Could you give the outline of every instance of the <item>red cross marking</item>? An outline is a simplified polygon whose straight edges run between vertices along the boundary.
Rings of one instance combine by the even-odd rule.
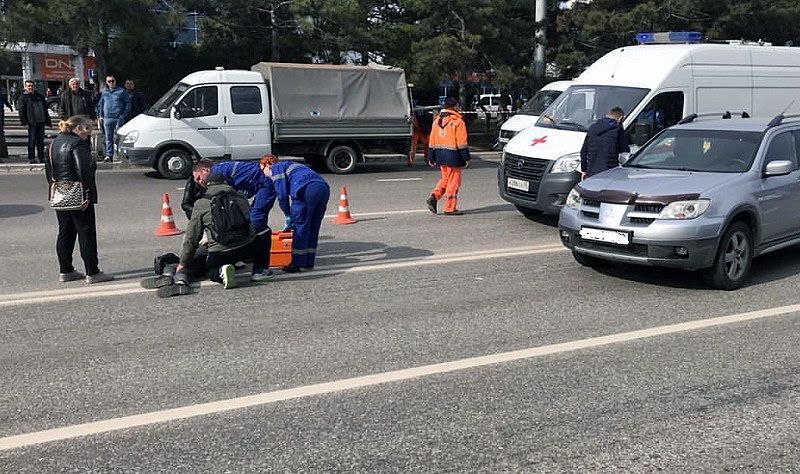
[[[548,137],[547,136],[543,136],[543,137],[533,139],[530,145],[531,147],[536,145],[539,144],[544,143],[546,142]]]

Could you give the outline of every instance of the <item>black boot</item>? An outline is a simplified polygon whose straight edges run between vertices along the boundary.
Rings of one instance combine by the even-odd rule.
[[[437,214],[437,201],[434,195],[432,194],[431,194],[426,201],[428,208],[433,214]]]

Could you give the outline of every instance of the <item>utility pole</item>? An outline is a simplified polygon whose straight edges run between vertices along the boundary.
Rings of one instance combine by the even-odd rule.
[[[535,16],[536,30],[535,35],[536,43],[534,59],[534,78],[537,84],[543,82],[545,74],[545,63],[546,25],[546,0],[536,0],[535,7]]]

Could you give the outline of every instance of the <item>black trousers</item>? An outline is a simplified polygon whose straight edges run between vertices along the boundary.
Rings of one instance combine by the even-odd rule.
[[[259,273],[269,268],[269,244],[271,240],[271,231],[268,230],[261,234],[257,235],[253,241],[247,245],[236,249],[223,252],[209,252],[206,262],[206,274],[211,281],[222,282],[219,272],[221,267],[226,264],[233,264],[239,261],[248,261],[252,260],[253,273]]]
[[[56,211],[59,227],[56,248],[61,273],[69,273],[75,271],[72,262],[72,256],[77,236],[79,244],[81,257],[84,263],[86,275],[93,275],[99,273],[97,251],[96,222],[94,205],[90,204],[84,211]]]
[[[38,154],[38,160],[41,164],[45,162],[44,146],[45,132],[45,124],[40,124],[36,125],[28,125],[28,135],[27,146],[29,162],[33,163],[36,162],[36,154]]]

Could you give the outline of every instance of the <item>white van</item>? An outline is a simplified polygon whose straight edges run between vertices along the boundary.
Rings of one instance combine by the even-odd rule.
[[[538,119],[540,114],[558,98],[562,92],[568,88],[572,81],[554,81],[544,86],[516,112],[517,113],[502,124],[499,135],[499,141],[502,147],[506,144],[518,133],[525,128],[535,124]]]
[[[800,109],[800,48],[765,46],[750,44],[703,43],[699,44],[645,44],[616,49],[605,55],[592,65],[544,112],[535,125],[520,132],[505,146],[498,173],[499,194],[526,215],[541,213],[558,213],[568,193],[580,178],[580,150],[584,141],[586,128],[618,105],[625,113],[624,125],[633,152],[661,130],[676,123],[683,117],[692,113],[742,111],[758,117],[773,117],[793,104],[794,109]]]

